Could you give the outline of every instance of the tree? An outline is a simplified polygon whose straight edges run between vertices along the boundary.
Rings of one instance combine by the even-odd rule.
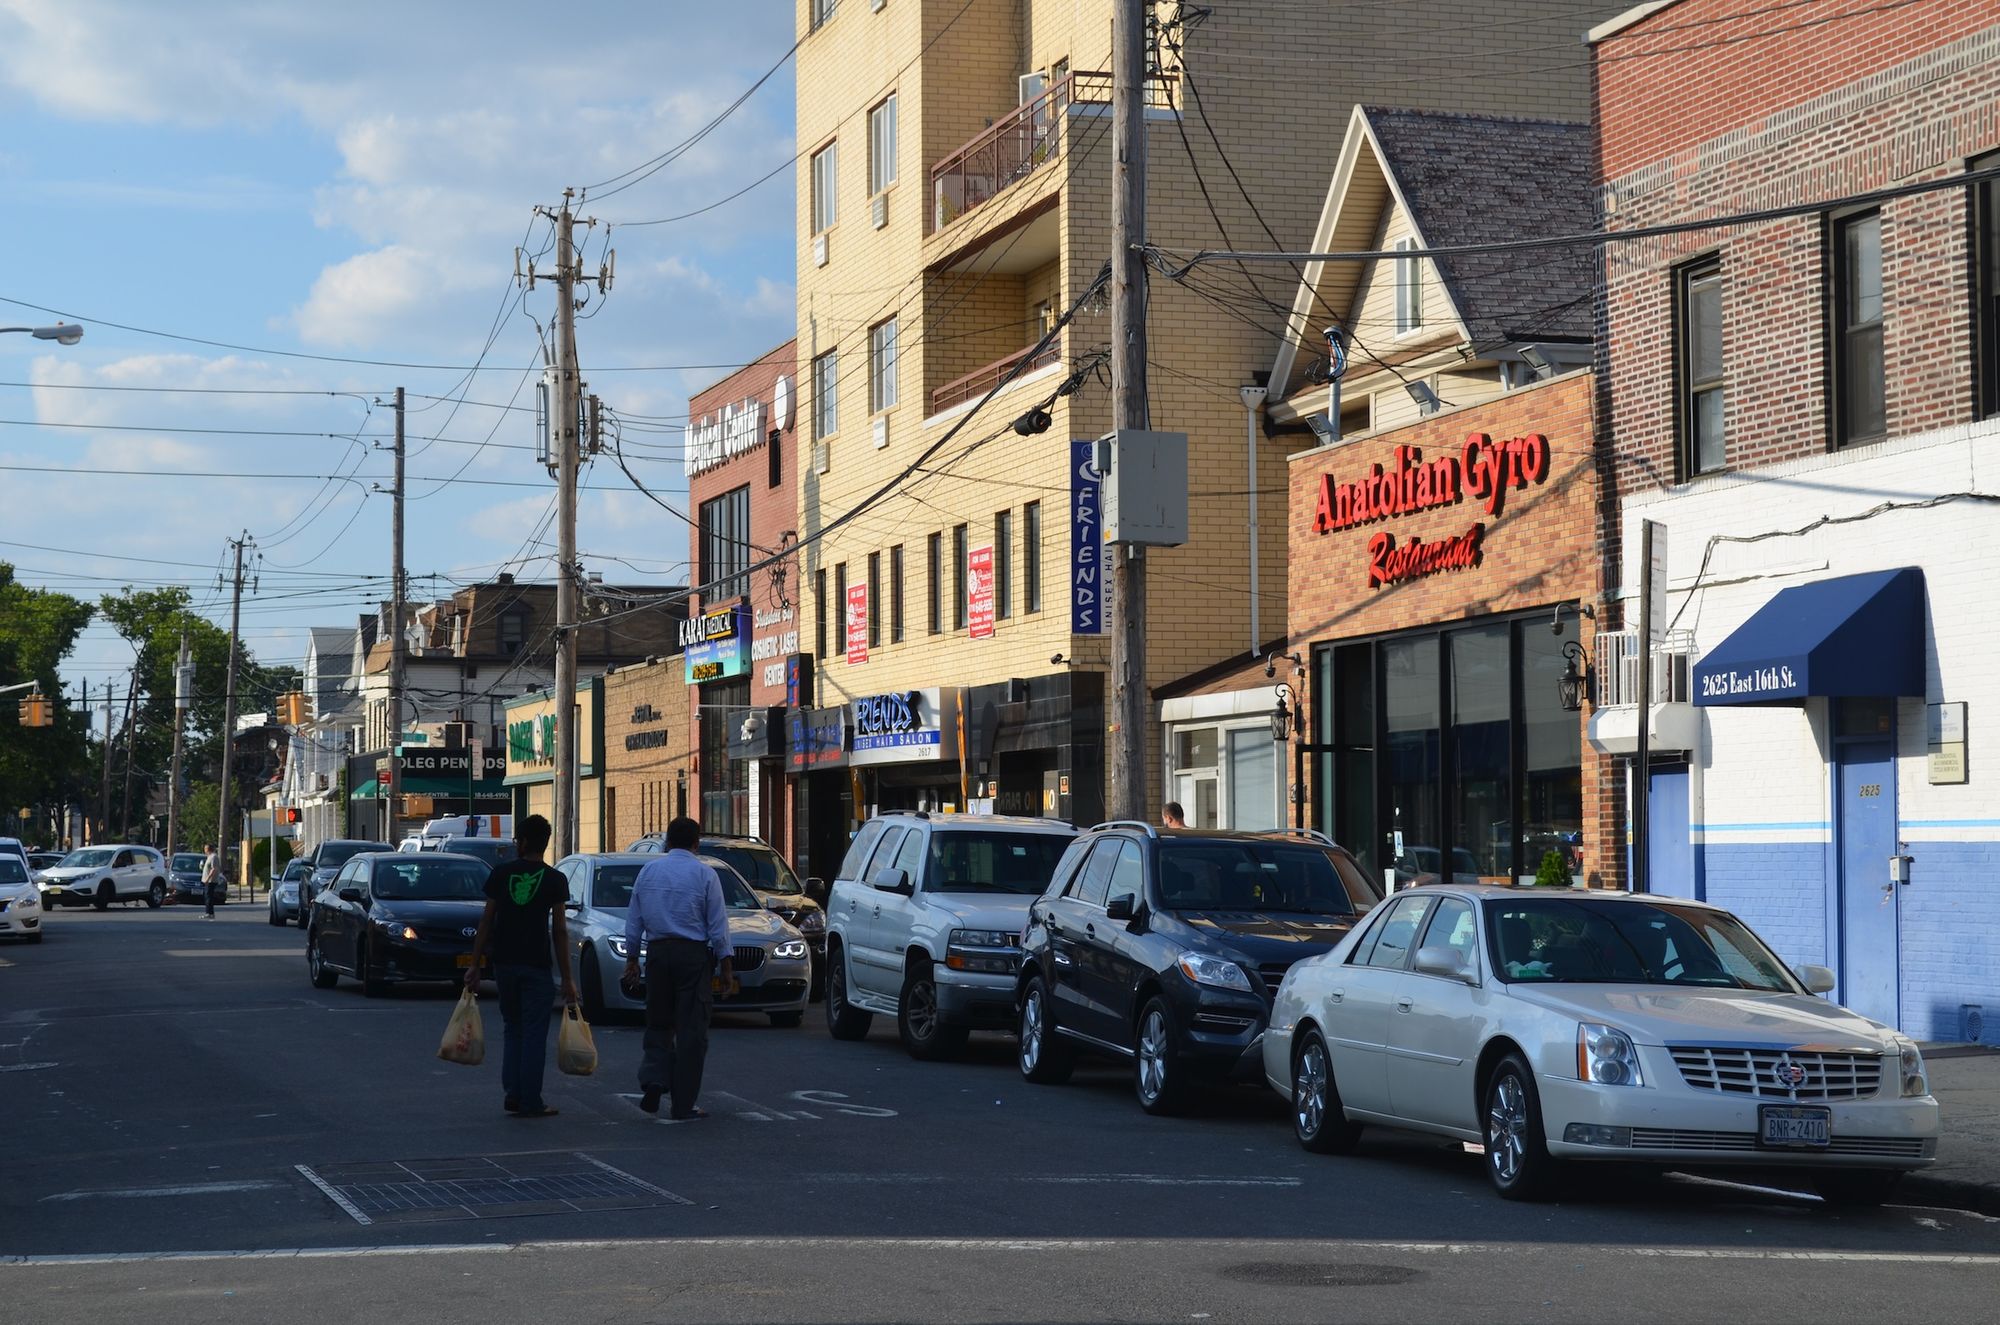
[[[215,831],[220,810],[218,785],[212,781],[194,785],[181,804],[182,825],[180,848],[184,850],[197,850],[208,845],[224,846],[228,844],[215,843]]]
[[[0,686],[35,680],[53,703],[54,726],[34,730],[18,724],[13,695],[0,700],[0,810],[10,815],[17,808],[66,805],[89,785],[88,710],[79,711],[67,702],[56,670],[94,615],[91,605],[56,591],[36,589],[15,582],[13,565],[0,562]]]

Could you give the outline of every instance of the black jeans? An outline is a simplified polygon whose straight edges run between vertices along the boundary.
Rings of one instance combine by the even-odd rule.
[[[225,893],[226,884],[220,879],[206,882],[203,889],[206,915],[212,919],[217,898]]]
[[[505,1096],[525,1112],[535,1113],[545,1107],[543,1095],[548,1037],[556,988],[554,976],[547,966],[495,964],[494,971],[503,1023],[502,1083]]]
[[[646,964],[646,1027],[639,1081],[642,1089],[668,1091],[673,1115],[684,1115],[695,1106],[702,1080],[712,999],[711,976],[714,960],[706,942],[674,938],[655,938],[648,944]]]

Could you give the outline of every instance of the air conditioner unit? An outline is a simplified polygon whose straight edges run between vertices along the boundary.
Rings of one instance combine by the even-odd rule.
[[[888,222],[888,193],[882,193],[874,196],[871,202],[871,211],[873,227],[877,229],[884,228]]]
[[[829,259],[827,234],[821,233],[813,237],[812,246],[813,261],[815,266],[824,267]]]
[[[884,416],[873,419],[873,438],[874,446],[878,449],[886,448],[889,442],[889,419]]]
[[[829,471],[830,465],[830,444],[822,441],[813,443],[813,463],[815,473],[823,475]]]

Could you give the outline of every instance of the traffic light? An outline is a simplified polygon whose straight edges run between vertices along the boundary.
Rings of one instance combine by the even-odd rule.
[[[32,694],[18,701],[18,719],[21,726],[33,728],[45,728],[53,725],[53,715],[51,702],[48,697],[38,694]]]
[[[306,696],[303,692],[291,692],[280,696],[278,702],[279,722],[284,725],[299,726],[312,720]]]
[[[301,810],[295,807],[287,807],[284,811],[286,825],[298,825],[301,821]]]

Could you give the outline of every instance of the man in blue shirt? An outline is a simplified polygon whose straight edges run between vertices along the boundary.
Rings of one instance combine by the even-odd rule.
[[[646,1028],[639,1080],[643,1091],[641,1108],[656,1113],[662,1094],[671,1094],[671,1117],[677,1121],[708,1117],[696,1104],[704,1065],[713,992],[710,974],[719,968],[719,981],[730,994],[735,988],[733,953],[720,881],[715,871],[694,854],[702,832],[697,821],[684,817],[673,820],[666,830],[667,853],[645,864],[637,875],[627,912],[625,981],[637,981],[642,943],[646,956]]]

